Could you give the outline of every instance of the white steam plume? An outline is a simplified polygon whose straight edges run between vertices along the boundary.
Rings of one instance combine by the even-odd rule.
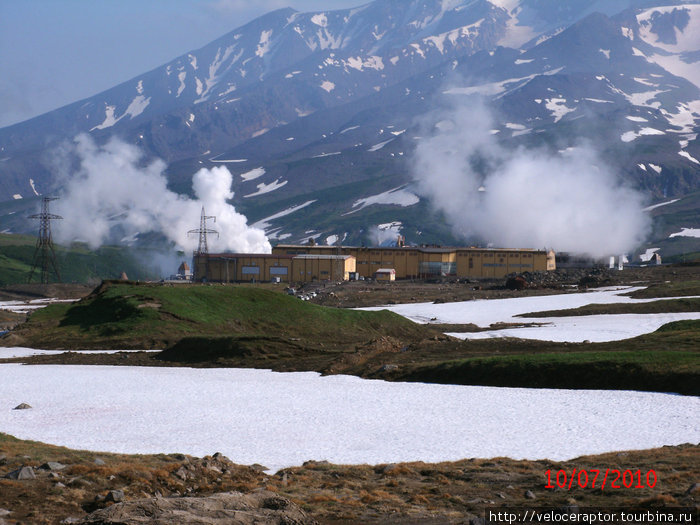
[[[163,174],[166,166],[162,160],[156,160],[144,166],[142,151],[113,137],[105,146],[97,146],[89,135],[82,134],[75,138],[75,152],[80,162],[79,170],[67,177],[55,208],[64,218],[55,234],[59,241],[85,241],[94,249],[107,242],[114,242],[114,230],[118,229],[120,237],[131,237],[138,233],[160,232],[179,248],[190,252],[198,247],[198,236],[187,236],[187,231],[198,228],[202,205],[208,215],[216,216],[216,223],[208,222],[207,226],[220,232],[219,239],[212,235],[208,238],[210,251],[224,251],[270,253],[271,247],[262,230],[248,226],[246,217],[239,213],[226,201],[234,197],[231,190],[232,176],[225,167],[203,168],[194,174],[192,185],[197,201],[167,189],[167,180]]]
[[[433,113],[424,118],[424,137],[417,146],[414,157],[414,175],[421,193],[430,199],[435,207],[443,212],[457,234],[466,238],[475,236],[501,247],[520,247],[547,248],[598,257],[630,251],[643,241],[649,229],[649,218],[643,211],[643,195],[624,185],[613,171],[603,163],[590,146],[584,145],[556,154],[539,149],[507,149],[499,144],[493,132],[494,122],[490,111],[472,98],[469,106],[464,105]]]

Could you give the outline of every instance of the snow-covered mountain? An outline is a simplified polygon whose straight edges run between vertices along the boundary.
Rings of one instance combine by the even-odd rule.
[[[235,206],[274,237],[291,242],[314,236],[322,242],[343,237],[352,242],[375,242],[401,229],[415,242],[454,241],[454,233],[418,194],[410,171],[411,155],[420,139],[421,118],[452,97],[486,97],[499,117],[492,132],[506,145],[564,150],[586,140],[596,145],[604,158],[653,201],[680,198],[698,191],[700,183],[700,143],[696,137],[700,111],[700,2],[611,0],[377,0],[353,9],[308,13],[285,9],[269,13],[203,47],[107,91],[33,119],[0,130],[0,200],[11,201],[53,191],[56,184],[55,149],[82,131],[101,143],[114,135],[167,162],[170,187],[186,193],[192,173],[203,166],[226,165],[234,175]],[[683,225],[662,220],[655,233],[658,239],[669,236],[672,229],[700,227],[700,216],[683,214]],[[0,216],[0,228],[18,229],[18,223]]]

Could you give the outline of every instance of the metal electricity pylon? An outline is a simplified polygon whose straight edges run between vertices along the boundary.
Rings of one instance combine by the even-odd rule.
[[[53,200],[57,200],[57,197],[48,197],[46,196],[42,198],[42,209],[41,213],[28,216],[32,219],[38,219],[40,223],[39,233],[35,250],[33,264],[28,280],[30,283],[37,267],[41,266],[41,284],[48,284],[50,268],[52,268],[58,282],[62,282],[56,261],[55,253],[52,240],[51,225],[51,221],[64,218],[49,212],[49,203]]]
[[[207,237],[208,234],[215,234],[219,236],[218,231],[207,228],[206,221],[211,219],[216,223],[216,216],[206,216],[204,207],[202,207],[200,221],[200,228],[188,231],[188,235],[195,234],[199,234],[199,241],[198,248],[194,253],[195,257],[199,256],[204,258],[205,266],[205,275],[208,275],[209,271],[209,256]],[[202,276],[198,275],[198,266],[193,259],[193,280],[197,280],[202,278]]]

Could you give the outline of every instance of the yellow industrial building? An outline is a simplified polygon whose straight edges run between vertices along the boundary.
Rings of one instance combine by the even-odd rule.
[[[216,282],[257,281],[307,282],[318,280],[347,280],[352,273],[367,278],[373,278],[378,270],[394,269],[395,279],[421,279],[441,277],[472,278],[501,278],[514,273],[556,270],[555,251],[524,249],[502,249],[463,247],[364,247],[301,245],[280,245],[273,247],[272,254],[222,254],[194,255],[194,279]]]
[[[348,280],[351,273],[356,271],[355,259],[352,255],[320,254],[301,254],[297,255],[279,254],[249,254],[224,253],[220,254],[194,255],[195,280],[204,280],[212,282],[260,281],[305,282],[320,280]]]
[[[395,279],[447,277],[472,278],[500,278],[512,273],[556,270],[555,254],[553,250],[475,248],[471,247],[360,247],[305,245],[286,245],[280,244],[272,248],[273,255],[330,254],[352,255],[356,261],[357,272],[364,277],[373,277],[378,270],[388,268],[395,269]]]

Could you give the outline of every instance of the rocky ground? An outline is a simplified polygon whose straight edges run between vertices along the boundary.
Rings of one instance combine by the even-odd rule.
[[[594,287],[624,285],[645,285],[674,280],[684,281],[700,279],[700,265],[674,266],[630,267],[621,271],[607,268],[565,269],[547,272],[516,274],[500,279],[444,279],[431,282],[421,281],[399,281],[388,283],[369,281],[324,284],[310,283],[296,290],[298,295],[307,295],[314,291],[317,295],[308,299],[314,303],[330,306],[353,308],[389,304],[438,301],[447,302],[484,299],[517,297],[525,295],[544,295]],[[514,277],[520,277],[526,284],[525,289],[507,289],[506,283]]]
[[[163,524],[207,523],[306,524],[444,524],[471,523],[488,509],[499,506],[538,507],[659,507],[682,506],[700,509],[700,445],[689,445],[588,456],[565,462],[541,461],[516,461],[508,458],[472,459],[436,464],[415,463],[345,466],[314,462],[268,474],[262,465],[240,466],[220,454],[199,458],[179,454],[134,456],[85,452],[18,440],[0,433],[0,523],[4,525],[31,524],[115,524],[136,523]],[[655,486],[621,488],[597,487],[547,488],[546,470],[570,472],[574,469],[640,470],[645,479],[647,471],[654,470],[657,480]]]
[[[78,451],[15,439],[0,433],[0,525],[167,523],[194,523],[375,524],[477,524],[487,509],[500,506],[573,508],[580,507],[689,507],[700,510],[700,445],[694,444],[643,451],[619,452],[564,461],[518,461],[507,458],[467,459],[449,463],[431,464],[419,463],[343,466],[316,461],[270,474],[262,465],[240,466],[217,453],[200,459],[180,454],[134,456]],[[451,301],[565,292],[575,287],[661,283],[669,280],[698,281],[700,274],[699,266],[658,267],[617,270],[569,270],[522,276],[528,286],[523,290],[508,290],[504,280],[376,283],[367,281],[305,286],[300,293],[317,292],[311,301],[330,306],[353,307],[406,302]],[[657,482],[653,487],[589,488],[547,488],[546,471],[608,469],[645,473],[654,470]],[[148,353],[81,355],[74,352],[54,356],[31,358],[24,362],[100,363],[154,366],[154,355]],[[53,285],[43,290],[13,287],[2,290],[0,300],[32,299],[41,297],[78,298],[91,291],[86,287]],[[349,373],[358,367],[377,368],[372,360],[387,352],[398,355],[391,340],[370,342],[345,362],[333,363]],[[430,343],[446,352],[459,343],[438,339]]]

